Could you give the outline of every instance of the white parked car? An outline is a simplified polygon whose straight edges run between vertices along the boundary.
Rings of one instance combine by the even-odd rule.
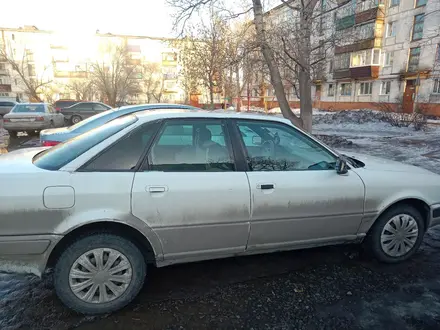
[[[55,289],[61,300],[72,309],[85,314],[108,313],[122,308],[139,293],[147,273],[147,265],[163,266],[201,260],[362,241],[377,259],[392,264],[405,260],[416,252],[427,229],[440,223],[440,176],[420,168],[366,156],[348,157],[339,154],[280,118],[230,113],[214,113],[178,110],[140,112],[122,117],[52,148],[38,148],[21,150],[0,156],[0,270],[42,274],[46,268],[53,267]]]

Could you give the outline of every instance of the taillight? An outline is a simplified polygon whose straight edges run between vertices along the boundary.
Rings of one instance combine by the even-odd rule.
[[[44,121],[44,117],[37,117],[36,116],[35,121]]]
[[[61,108],[59,107],[54,108],[57,110],[55,111],[61,111]]]
[[[60,143],[61,142],[55,141],[44,141],[42,142],[42,146],[44,146],[49,147],[54,146]]]
[[[5,118],[4,117],[3,122],[10,122],[10,119]]]

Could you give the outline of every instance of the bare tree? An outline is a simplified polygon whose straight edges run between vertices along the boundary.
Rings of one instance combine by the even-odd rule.
[[[48,90],[46,87],[52,83],[52,81],[48,76],[48,70],[50,65],[44,67],[43,72],[36,72],[35,66],[32,59],[33,55],[31,51],[25,48],[21,51],[21,56],[16,56],[16,51],[9,45],[0,46],[0,58],[4,59],[11,67],[13,72],[13,78],[19,82],[19,86],[23,89],[24,94],[28,96],[32,101],[42,102],[42,96],[43,92]]]
[[[91,70],[90,74],[92,83],[100,94],[105,97],[107,103],[111,106],[115,106],[119,103],[125,101],[127,97],[135,94],[141,92],[139,80],[141,76],[141,69],[138,64],[134,64],[129,57],[125,48],[121,47],[118,47],[110,52],[110,59],[107,61],[96,62],[91,65]]]
[[[75,94],[75,99],[79,101],[90,100],[92,99],[94,92],[94,86],[91,80],[87,79],[72,79],[66,87],[70,92]]]
[[[321,8],[319,0],[280,0],[284,5],[297,14],[295,23],[298,27],[296,35],[290,31],[285,38],[282,52],[273,48],[273,36],[266,20],[261,0],[247,0],[243,11],[231,13],[230,9],[225,9],[233,19],[252,10],[254,19],[254,25],[256,32],[256,40],[270,75],[270,81],[284,117],[289,119],[292,123],[311,132],[312,118],[312,100],[311,95],[312,79],[314,72],[313,67],[322,62],[326,55],[325,46],[319,41],[315,46],[312,39],[316,25],[321,23],[323,17],[348,2],[346,1],[339,1],[325,9]],[[193,14],[205,6],[214,6],[219,9],[224,3],[220,0],[168,0],[168,3],[176,8],[177,12],[175,19],[176,27],[186,25]],[[292,68],[297,74],[298,83],[293,86],[299,86],[300,106],[300,117],[296,116],[290,109],[285,90],[284,81],[280,68],[283,58],[293,63]],[[286,38],[294,35],[295,48],[289,47],[294,44]]]
[[[161,102],[164,90],[164,77],[161,68],[160,64],[156,63],[148,63],[143,66],[143,78],[144,90],[147,97],[147,103],[156,102]]]

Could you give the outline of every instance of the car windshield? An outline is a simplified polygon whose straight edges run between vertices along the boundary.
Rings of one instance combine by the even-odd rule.
[[[106,111],[105,111],[90,117],[74,125],[73,125],[68,128],[70,131],[74,131],[80,129],[84,129],[84,126],[88,125],[96,120],[109,115],[110,113],[114,112],[115,109],[110,109]]]
[[[58,170],[85,152],[114,134],[131,125],[138,120],[136,116],[132,115],[128,115],[117,119],[97,128],[80,135],[65,142],[45,150],[34,156],[33,161],[34,165],[40,168],[53,171]]]
[[[17,104],[11,111],[11,112],[16,113],[40,113],[45,112],[45,108],[43,104]]]

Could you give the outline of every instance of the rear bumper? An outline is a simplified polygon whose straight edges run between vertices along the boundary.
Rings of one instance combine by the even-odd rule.
[[[429,227],[440,225],[440,204],[435,204],[430,206],[430,223]]]
[[[15,273],[29,273],[41,276],[45,269],[50,254],[56,244],[63,237],[58,235],[31,235],[29,236],[0,236],[0,271]]]
[[[3,128],[10,131],[16,131],[35,130],[40,130],[45,129],[50,127],[50,122],[7,122],[9,123],[4,123],[4,127]]]

